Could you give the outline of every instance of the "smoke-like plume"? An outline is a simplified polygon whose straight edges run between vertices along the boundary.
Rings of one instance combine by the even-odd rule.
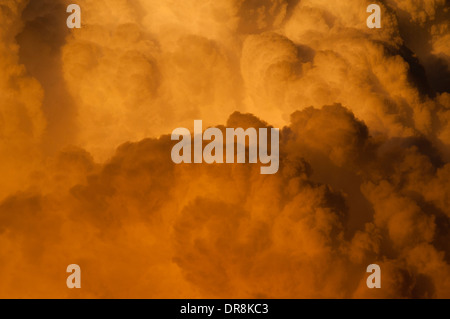
[[[260,298],[450,298],[450,82],[449,1],[382,1],[382,29],[367,29],[367,1],[284,0],[156,1],[77,1],[82,9],[82,29],[68,30],[65,24],[67,1],[34,0],[30,1],[3,1],[0,5],[0,174],[0,297],[47,297]],[[191,129],[195,119],[202,119],[205,127],[280,127],[280,169],[276,175],[260,175],[259,164],[173,164],[170,155],[174,144],[169,135],[177,126]],[[65,288],[66,266],[75,263],[82,267],[83,289],[74,291]],[[382,268],[382,289],[368,289],[366,267],[375,262]]]

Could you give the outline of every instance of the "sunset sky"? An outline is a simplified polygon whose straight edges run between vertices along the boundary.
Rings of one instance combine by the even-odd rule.
[[[0,298],[450,298],[450,0],[95,0],[0,0]],[[171,132],[180,126],[193,130],[194,120],[203,120],[203,127],[275,127],[280,129],[280,169],[275,175],[261,175],[259,164],[173,164]],[[381,6],[382,29],[368,29],[366,7],[373,2]],[[81,266],[82,289],[68,289],[66,268],[70,263]],[[68,29],[66,8],[71,2],[80,5],[82,28]],[[381,265],[382,289],[367,289],[368,264]]]

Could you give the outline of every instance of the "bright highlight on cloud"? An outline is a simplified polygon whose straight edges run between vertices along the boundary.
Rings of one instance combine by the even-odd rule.
[[[368,29],[366,8],[370,1],[280,0],[249,1],[139,0],[77,1],[83,11],[82,29],[68,30],[65,24],[67,0],[19,0],[0,3],[0,174],[0,297],[64,297],[227,298],[450,298],[450,5],[448,1],[382,1],[382,29]],[[191,128],[194,120],[202,119],[204,127],[280,128],[280,161],[278,174],[261,176],[259,164],[173,164],[171,132],[177,127]],[[76,263],[83,269],[83,289],[71,292],[65,285],[67,265]],[[367,289],[365,268],[375,262],[382,268],[382,289]]]

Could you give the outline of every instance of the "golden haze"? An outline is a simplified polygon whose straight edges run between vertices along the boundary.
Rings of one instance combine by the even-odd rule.
[[[68,0],[0,0],[0,297],[39,298],[263,298],[450,298],[450,2],[445,0],[387,0],[382,2],[382,29],[367,29],[365,8],[373,1],[285,0],[77,0],[82,9],[82,28],[69,31],[66,26]],[[191,127],[194,119],[203,119],[204,126],[251,127],[280,126],[280,170],[275,176],[260,175],[256,165],[174,165],[170,158],[170,132],[177,127]],[[82,268],[82,290],[67,290],[65,268],[74,262]],[[375,262],[382,268],[382,289],[367,290],[365,268]]]

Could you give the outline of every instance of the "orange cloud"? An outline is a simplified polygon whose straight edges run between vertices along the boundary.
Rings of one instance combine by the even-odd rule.
[[[448,36],[448,4],[444,1],[387,1],[382,6],[383,28],[375,31],[365,26],[367,1],[290,1],[286,0],[248,1],[78,1],[82,9],[82,28],[69,31],[65,25],[65,0],[14,1],[0,6],[0,67],[0,141],[2,182],[0,186],[0,297],[39,298],[450,298],[450,187],[450,104]],[[276,175],[260,175],[259,164],[173,164],[170,155],[174,143],[168,134],[178,127],[191,127],[195,119],[201,119],[205,127],[280,127],[280,169]],[[66,266],[75,263],[82,268],[82,290],[71,291],[65,286]],[[366,267],[374,262],[382,267],[382,289],[368,290]]]

